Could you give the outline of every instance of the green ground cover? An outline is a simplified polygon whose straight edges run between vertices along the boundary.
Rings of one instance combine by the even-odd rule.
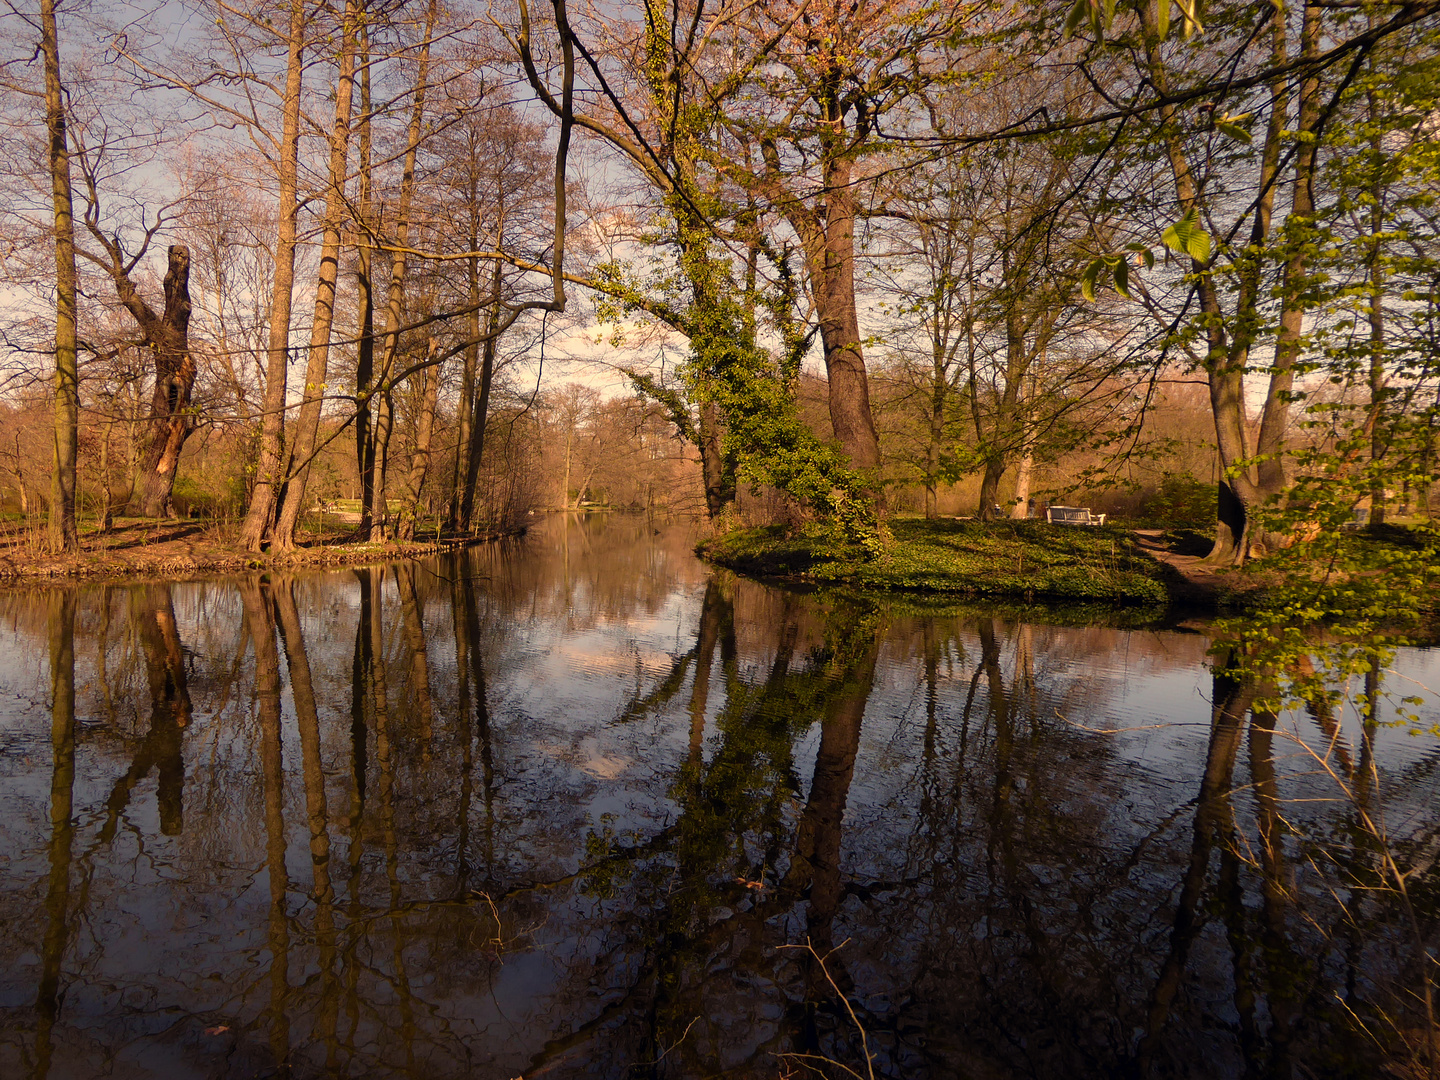
[[[697,550],[702,557],[743,573],[870,589],[1050,600],[1091,601],[1126,604],[1163,604],[1169,599],[1159,564],[1138,547],[1131,535],[1122,529],[1057,526],[1041,521],[982,522],[899,518],[889,522],[894,539],[882,557],[871,560],[861,548],[841,545],[822,535],[787,531],[781,527],[735,530],[702,543]]]

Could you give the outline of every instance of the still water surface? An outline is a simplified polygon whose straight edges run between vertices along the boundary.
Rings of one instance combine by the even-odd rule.
[[[0,593],[0,1077],[783,1077],[814,1068],[888,1077],[1369,1075],[1413,1041],[1419,946],[1435,927],[1434,741],[1383,730],[1367,740],[1354,717],[1321,709],[1273,716],[1249,710],[1249,690],[1213,678],[1202,630],[1077,627],[1037,612],[1024,622],[981,607],[924,612],[900,602],[794,593],[711,570],[693,558],[686,530],[624,517],[550,519],[527,538],[428,561],[342,571]],[[1411,880],[1412,920],[1383,884],[1383,860],[1367,820],[1380,821]],[[1385,678],[1401,693],[1440,681],[1436,654],[1412,649]]]

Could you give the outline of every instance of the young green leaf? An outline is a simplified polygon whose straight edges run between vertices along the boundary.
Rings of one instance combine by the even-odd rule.
[[[1162,242],[1170,249],[1178,253],[1189,255],[1193,259],[1199,262],[1204,262],[1209,258],[1211,247],[1210,236],[1199,226],[1196,209],[1192,208],[1180,219],[1162,232]]]
[[[1228,137],[1247,145],[1251,144],[1252,138],[1248,130],[1241,126],[1240,122],[1248,118],[1249,114],[1244,114],[1235,117],[1225,116],[1215,119],[1216,130]]]
[[[1128,260],[1121,256],[1116,258],[1113,268],[1114,281],[1116,289],[1125,299],[1132,299],[1128,284]]]

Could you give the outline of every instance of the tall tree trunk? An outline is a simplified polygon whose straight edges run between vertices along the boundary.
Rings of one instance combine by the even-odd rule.
[[[871,471],[877,503],[883,502],[878,472],[880,462],[878,438],[869,401],[868,380],[859,330],[854,279],[855,249],[855,212],[851,162],[841,156],[824,163],[826,205],[823,214],[797,209],[790,215],[804,246],[810,286],[819,321],[828,383],[829,412],[835,437],[854,468]]]
[[[344,190],[347,168],[355,67],[355,42],[359,0],[347,0],[344,10],[333,128],[330,140],[329,171],[321,255],[303,400],[292,441],[285,493],[277,516],[272,545],[281,551],[294,549],[296,526],[304,506],[311,459],[315,451],[326,382],[345,206]]]
[[[78,407],[77,282],[71,178],[54,0],[41,0],[42,39],[49,169],[51,182],[56,273],[54,437],[54,470],[48,528],[50,545],[54,550],[79,551],[76,517],[76,465],[78,457]]]
[[[286,81],[282,106],[282,130],[277,166],[279,204],[266,368],[266,381],[261,422],[260,443],[254,487],[240,536],[246,551],[260,551],[273,518],[284,454],[284,427],[298,210],[298,147],[304,36],[306,18],[303,0],[292,0],[287,53]]]
[[[1020,425],[1019,421],[1021,389],[1030,360],[1026,351],[1023,320],[1016,302],[1012,297],[1006,317],[1006,333],[1007,337],[1005,385],[997,400],[989,431],[984,428],[979,402],[979,381],[974,371],[974,358],[972,353],[971,396],[977,441],[988,448],[976,515],[979,520],[993,520],[1003,515],[998,507],[998,495],[1000,482],[1016,447]],[[1009,257],[1007,252],[1005,275],[1009,280]]]
[[[145,330],[155,356],[155,381],[148,423],[148,440],[128,509],[129,514],[153,517],[172,515],[170,501],[181,451],[191,428],[190,398],[196,374],[195,364],[188,347],[188,331],[191,309],[189,290],[190,255],[187,247],[172,244],[168,252],[168,266],[164,281],[165,308],[160,320]]]
[[[1038,392],[1038,375],[1030,375],[1021,381],[1029,383],[1029,392],[1022,391],[1018,405],[1018,422],[1020,429],[1020,443],[1013,504],[1010,515],[1012,519],[1025,519],[1029,517],[1030,495],[1034,463],[1035,433],[1032,422],[1033,403]],[[1040,354],[1040,364],[1042,371],[1046,364],[1044,347]]]
[[[469,311],[466,318],[468,342],[463,354],[461,394],[457,410],[457,437],[449,513],[451,530],[457,533],[467,528],[467,505],[473,508],[473,497],[467,501],[466,492],[470,475],[471,443],[474,421],[477,370],[480,353],[480,326],[479,261],[475,256],[467,259],[467,286]],[[477,227],[478,209],[475,205],[475,192],[472,184],[470,215],[471,227],[467,237],[472,251],[478,246]]]
[[[705,401],[700,404],[698,433],[708,518],[718,518],[735,499],[736,488],[733,462],[727,461],[723,443],[720,407],[713,402]]]
[[[357,467],[360,484],[361,520],[358,532],[368,536],[372,524],[374,507],[375,433],[372,426],[371,394],[373,390],[374,354],[373,230],[375,226],[373,200],[371,100],[371,80],[367,5],[362,1],[362,13],[358,30],[360,101],[360,113],[358,121],[359,186],[358,197],[357,286],[359,335],[357,345],[356,387],[357,405],[355,428]]]
[[[568,511],[571,507],[570,498],[571,464],[573,435],[573,431],[567,431],[565,439],[565,452],[561,491],[561,508]]]
[[[1387,453],[1388,441],[1381,419],[1387,393],[1387,380],[1385,366],[1385,326],[1384,304],[1385,270],[1380,263],[1379,252],[1380,241],[1377,236],[1370,272],[1370,310],[1368,314],[1371,352],[1368,382],[1371,414],[1373,418],[1370,451],[1372,465],[1377,466]],[[1374,527],[1385,523],[1386,499],[1385,486],[1377,468],[1370,486],[1371,503],[1367,524]],[[1377,234],[1380,227],[1379,219],[1383,212],[1378,204],[1373,210]],[[1424,496],[1428,502],[1428,482]]]
[[[99,528],[103,532],[109,531],[113,526],[113,503],[110,458],[113,429],[115,422],[112,399],[111,405],[103,422],[100,443],[100,458],[98,467],[99,483],[104,496],[104,504]]]
[[[373,460],[371,492],[370,522],[369,541],[378,543],[389,539],[387,482],[389,461],[389,445],[392,432],[394,411],[391,391],[388,387],[381,390],[376,399],[377,403],[374,415],[374,435],[372,445]]]
[[[1026,519],[1029,515],[1029,499],[1034,459],[1033,444],[1028,438],[1023,446],[1017,465],[1014,499],[1014,504],[1011,510],[1010,517],[1017,520]]]
[[[1005,458],[998,456],[993,456],[986,459],[978,499],[976,518],[985,521],[994,520],[1000,516],[997,510],[999,486],[1006,467]]]
[[[482,348],[478,392],[475,397],[473,411],[469,426],[466,471],[462,496],[462,519],[464,530],[474,533],[478,523],[475,518],[475,497],[479,471],[482,466],[490,397],[498,342],[496,336],[500,314],[501,266],[497,260],[492,271],[492,303],[487,321],[487,335]],[[478,304],[478,284],[475,298]]]
[[[928,417],[928,437],[925,451],[924,494],[924,517],[932,520],[938,517],[937,499],[942,448],[944,444],[945,418],[949,388],[945,343],[941,336],[937,333],[932,336],[932,365]]]
[[[1286,487],[1284,448],[1290,416],[1290,395],[1293,388],[1295,364],[1299,356],[1305,307],[1302,297],[1307,266],[1306,253],[1313,240],[1314,180],[1317,146],[1312,134],[1319,120],[1319,77],[1315,73],[1300,81],[1297,127],[1302,136],[1295,153],[1292,205],[1285,224],[1285,240],[1290,252],[1283,271],[1281,315],[1269,388],[1256,445],[1259,497],[1269,500],[1280,495]],[[1315,3],[1305,4],[1301,34],[1301,59],[1312,59],[1319,51],[1321,28],[1321,10]]]
[[[1368,254],[1370,354],[1368,381],[1371,414],[1374,418],[1371,439],[1371,463],[1377,466],[1388,450],[1388,444],[1381,418],[1387,394],[1384,302],[1386,275],[1383,259],[1383,239],[1385,212],[1385,187],[1381,173],[1384,158],[1383,139],[1379,133],[1380,105],[1376,91],[1372,87],[1366,95],[1371,128],[1377,132],[1370,140],[1372,165],[1377,172],[1371,187],[1370,230],[1370,250]],[[1371,501],[1368,524],[1374,528],[1385,522],[1385,486],[1377,470],[1370,489]],[[1428,501],[1428,483],[1425,483],[1421,510]],[[1376,17],[1371,13],[1368,22],[1373,26]],[[1374,59],[1370,62],[1373,76]],[[1418,470],[1428,476],[1427,469]]]
[[[1257,473],[1249,463],[1253,457],[1245,403],[1244,378],[1261,298],[1261,254],[1270,234],[1280,150],[1288,99],[1288,85],[1282,77],[1272,84],[1270,111],[1258,178],[1258,188],[1248,255],[1238,260],[1236,316],[1229,320],[1221,308],[1219,291],[1205,263],[1191,259],[1191,269],[1198,279],[1199,308],[1205,325],[1207,354],[1205,365],[1220,468],[1216,538],[1206,561],[1218,565],[1239,564],[1250,555],[1251,509],[1262,501]],[[1181,212],[1200,211],[1202,196],[1182,141],[1183,126],[1177,107],[1167,104],[1157,112]],[[1144,5],[1140,10],[1148,76],[1161,94],[1169,93],[1169,74],[1163,62],[1153,8]],[[1272,12],[1272,64],[1283,64],[1287,51],[1286,9],[1278,5]],[[1275,399],[1274,386],[1267,410]]]
[[[405,312],[405,283],[408,260],[406,249],[408,242],[410,207],[413,197],[418,146],[421,140],[429,67],[430,45],[438,12],[436,0],[429,0],[426,27],[417,70],[414,100],[410,121],[396,213],[393,254],[385,317],[385,328],[378,384],[384,388],[386,399],[381,408],[387,413],[385,439],[389,438],[389,425],[393,424],[392,382],[400,344],[400,334]],[[377,444],[375,477],[376,505],[372,512],[371,541],[385,539],[383,493],[385,485],[384,467],[387,463],[378,445],[380,434],[377,418]]]
[[[433,364],[425,369],[420,415],[417,420],[410,470],[407,482],[407,506],[402,519],[400,540],[414,540],[416,520],[420,512],[422,491],[430,461],[439,379],[438,366]]]

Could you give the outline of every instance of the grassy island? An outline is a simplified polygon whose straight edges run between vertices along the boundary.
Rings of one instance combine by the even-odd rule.
[[[831,537],[788,531],[781,526],[734,530],[704,542],[696,550],[709,561],[751,575],[845,585],[857,588],[1041,600],[1103,601],[1115,604],[1164,604],[1170,598],[1162,566],[1141,547],[1132,533],[1118,528],[1083,528],[1051,525],[1043,521],[924,520],[899,518],[889,522],[893,540],[883,557],[871,559],[861,547],[837,544]]]

